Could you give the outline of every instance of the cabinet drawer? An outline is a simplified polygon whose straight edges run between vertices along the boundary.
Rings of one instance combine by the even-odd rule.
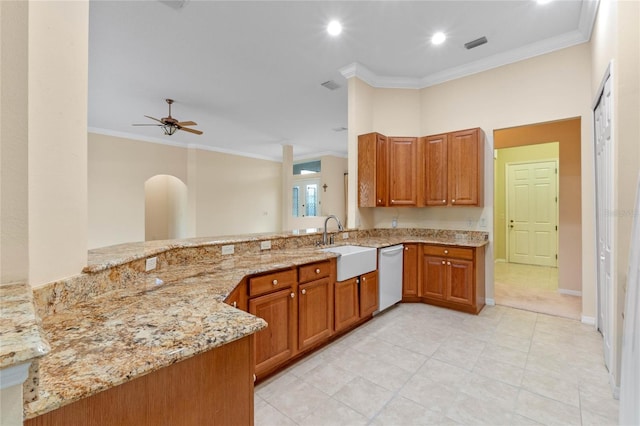
[[[329,276],[330,274],[330,261],[320,262],[306,265],[299,267],[299,279],[300,283],[311,281]]]
[[[473,260],[473,249],[469,248],[453,247],[443,246],[423,245],[423,253],[427,255],[440,256],[457,258],[462,259]]]
[[[255,296],[292,286],[297,283],[297,271],[293,269],[253,277],[249,279],[249,296]]]

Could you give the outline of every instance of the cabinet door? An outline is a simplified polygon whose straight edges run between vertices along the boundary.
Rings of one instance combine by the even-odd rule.
[[[274,368],[291,357],[296,352],[297,310],[297,300],[296,295],[291,288],[278,291],[277,292],[254,298],[249,300],[249,313],[264,319],[268,323],[268,327],[255,334],[255,344],[256,374],[259,375]]]
[[[403,269],[403,298],[407,298],[418,297],[418,244],[404,244]]]
[[[483,179],[482,178],[483,147],[481,141],[479,129],[472,129],[451,133],[449,137],[447,153],[448,157],[448,183],[450,202],[451,205],[467,205],[482,206],[481,200]]]
[[[446,261],[444,258],[427,255],[422,256],[422,263],[420,289],[420,296],[422,297],[436,299],[445,299],[447,274]]]
[[[331,334],[331,308],[330,303],[331,299],[330,295],[331,288],[329,278],[323,278],[299,286],[298,311],[299,315],[298,332],[298,339],[299,349],[303,350],[329,338]]]
[[[369,133],[358,136],[358,203],[359,207],[367,207],[386,206],[388,198],[387,149],[387,138],[383,135],[376,133]]]
[[[422,152],[423,170],[421,175],[423,179],[422,183],[424,194],[423,204],[429,206],[443,206],[448,204],[447,165],[447,148],[448,134],[440,134],[426,137],[422,139]]]
[[[370,315],[377,310],[379,305],[378,300],[378,289],[377,270],[360,276],[360,318],[362,318]]]
[[[388,142],[386,137],[380,134],[376,134],[376,202],[375,206],[387,206],[389,197],[388,188],[389,177],[388,156]]]
[[[352,279],[341,281],[335,283],[334,302],[335,332],[339,331],[348,327],[355,323],[359,320],[358,285],[357,278],[352,278]]]
[[[417,186],[416,182],[417,176],[417,138],[411,137],[390,137],[387,143],[389,151],[388,173],[389,189],[389,206],[417,206]]]
[[[446,299],[449,301],[469,305],[473,305],[474,300],[473,290],[474,286],[473,279],[473,261],[458,259],[447,259],[447,274]]]
[[[240,310],[247,311],[247,295],[246,282],[243,280],[227,297],[224,302]]]

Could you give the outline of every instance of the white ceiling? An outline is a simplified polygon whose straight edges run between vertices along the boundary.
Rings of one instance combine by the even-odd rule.
[[[150,141],[198,147],[280,161],[283,143],[293,145],[295,158],[308,158],[328,153],[345,156],[347,151],[347,131],[334,132],[333,128],[347,127],[347,76],[356,75],[376,87],[424,87],[587,41],[589,40],[598,0],[559,0],[540,6],[534,0],[486,1],[206,1],[90,1],[89,85],[88,120],[90,131]],[[176,119],[197,121],[202,136],[181,132],[166,137],[158,127],[132,127],[132,123],[149,123],[144,114],[159,118],[167,116],[166,98],[176,99],[171,113]],[[330,37],[324,29],[331,18],[341,20],[344,30],[339,37]],[[444,31],[449,37],[441,46],[432,46],[428,40],[435,31]],[[488,44],[466,51],[464,43],[486,35]],[[332,79],[342,87],[332,92],[319,84]]]

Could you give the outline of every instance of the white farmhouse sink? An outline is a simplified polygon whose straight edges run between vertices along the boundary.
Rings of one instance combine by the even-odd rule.
[[[377,248],[355,246],[351,245],[324,248],[322,251],[340,254],[337,260],[337,281],[343,281],[372,271],[376,269],[377,252]]]

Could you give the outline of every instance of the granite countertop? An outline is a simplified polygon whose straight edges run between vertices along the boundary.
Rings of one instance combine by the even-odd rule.
[[[39,319],[35,312],[31,287],[26,284],[7,284],[0,286],[0,369],[24,363],[45,355],[51,350],[48,343],[44,338]]]
[[[115,386],[183,359],[247,336],[266,327],[266,321],[222,303],[244,276],[328,259],[336,255],[310,248],[291,250],[280,250],[252,256],[232,256],[215,264],[195,264],[176,268],[150,276],[148,282],[139,283],[136,291],[130,289],[114,291],[77,305],[67,310],[44,318],[43,327],[52,346],[51,353],[40,361],[40,384],[39,399],[25,406],[25,418],[31,418]],[[156,277],[165,282],[161,285],[154,284]]]

